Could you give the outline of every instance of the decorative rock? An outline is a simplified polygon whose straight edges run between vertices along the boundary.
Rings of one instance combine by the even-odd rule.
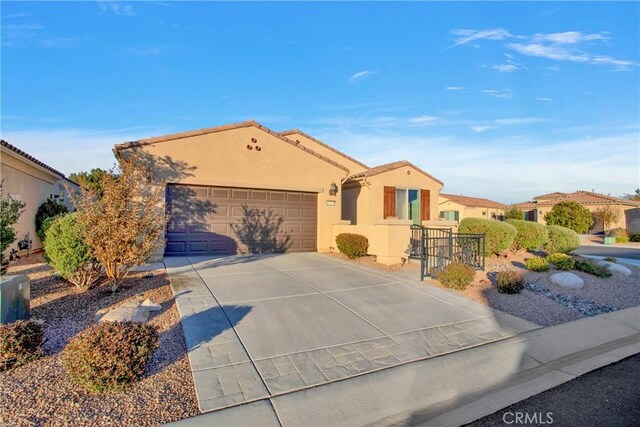
[[[155,312],[160,311],[162,310],[162,306],[160,304],[154,303],[151,299],[147,299],[142,302],[140,306],[142,307],[146,307],[149,311]]]
[[[630,277],[632,273],[630,269],[622,265],[615,263],[607,261],[602,260],[597,263],[597,264],[601,266],[607,267],[611,272],[616,272],[628,277],[629,275]]]
[[[110,311],[101,318],[100,322],[108,321],[115,322],[113,321],[128,322],[136,322],[141,323],[146,322],[149,316],[149,309],[145,307],[128,307],[122,306],[118,308]]]
[[[570,289],[578,289],[582,288],[584,284],[584,280],[575,274],[570,272],[564,272],[560,273],[557,273],[550,276],[551,282],[562,287]]]

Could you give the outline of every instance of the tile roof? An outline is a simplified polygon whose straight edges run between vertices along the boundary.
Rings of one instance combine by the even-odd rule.
[[[413,168],[418,171],[430,178],[443,185],[443,182],[407,161],[406,160],[398,161],[377,166],[361,172],[354,174],[350,175],[346,180],[351,180],[359,178],[364,178],[373,176],[391,171],[399,168],[404,166],[408,166]]]
[[[195,130],[142,139],[135,141],[126,142],[121,144],[116,144],[114,148],[116,152],[127,149],[142,146],[149,145],[161,142],[180,139],[195,136],[235,129],[250,127],[255,127],[264,131],[287,143],[292,145],[306,152],[343,170],[349,172],[348,168],[306,147],[301,144],[286,137],[252,120],[249,120],[244,122]]]
[[[293,129],[285,131],[279,132],[283,136],[287,137],[294,134],[298,134],[303,136],[334,152],[355,163],[361,166],[366,169],[369,169],[369,167],[361,162],[350,156],[321,141],[303,132],[298,129]]]
[[[479,198],[468,196],[440,193],[440,196],[458,204],[470,207],[483,207],[501,209],[505,209],[509,206],[498,202],[483,198]]]
[[[636,202],[631,200],[620,198],[598,193],[585,191],[578,191],[571,193],[551,193],[548,195],[534,197],[534,201],[523,202],[513,205],[521,209],[533,209],[537,207],[553,206],[558,203],[566,201],[570,201],[585,205],[604,204],[622,204],[640,207],[640,202]]]
[[[0,146],[1,146],[23,157],[41,167],[49,171],[58,176],[62,179],[67,179],[64,174],[42,162],[25,152],[16,147],[4,140],[0,139]]]

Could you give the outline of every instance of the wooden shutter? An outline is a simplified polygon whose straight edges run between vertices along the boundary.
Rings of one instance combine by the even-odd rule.
[[[421,221],[430,220],[430,190],[420,189],[420,203]]]
[[[384,189],[384,199],[383,218],[395,217],[395,187],[391,187],[385,186]]]

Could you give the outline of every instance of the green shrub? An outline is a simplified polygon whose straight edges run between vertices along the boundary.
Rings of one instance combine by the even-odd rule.
[[[94,325],[82,332],[70,341],[63,351],[63,362],[66,370],[73,382],[89,390],[97,392],[106,392],[119,390],[138,378],[143,374],[147,361],[158,346],[158,333],[157,328],[150,325],[126,322],[103,322]]]
[[[475,270],[471,267],[462,263],[455,262],[446,266],[443,270],[439,272],[436,278],[446,287],[455,289],[464,290],[472,283],[475,277]]]
[[[511,247],[517,232],[516,228],[512,225],[505,222],[476,218],[465,218],[460,222],[459,233],[485,234],[485,254],[488,255],[498,254],[506,250]]]
[[[9,262],[5,253],[5,252],[16,239],[16,233],[13,226],[18,222],[20,217],[23,212],[26,205],[21,201],[15,200],[9,196],[5,198],[3,186],[4,179],[0,179],[0,276],[5,275]]]
[[[505,219],[525,220],[525,213],[521,210],[518,208],[514,206],[507,210],[504,215]]]
[[[521,220],[509,219],[504,221],[514,226],[517,231],[512,247],[515,251],[526,250],[526,249],[535,250],[540,248],[548,241],[548,232],[545,226],[535,222]]]
[[[556,225],[566,227],[578,233],[586,233],[593,224],[593,218],[591,212],[586,208],[575,202],[565,201],[554,205],[551,210],[543,217],[548,225]]]
[[[38,207],[35,218],[35,224],[36,232],[41,241],[44,241],[45,237],[45,229],[43,226],[45,221],[49,218],[55,217],[62,214],[68,213],[68,209],[67,207],[50,196],[47,200]]]
[[[608,256],[608,257],[603,258],[604,261],[613,262],[613,263],[617,263],[617,258]]]
[[[544,247],[548,253],[567,253],[577,249],[580,245],[580,236],[574,231],[565,227],[554,225],[547,226],[548,234],[548,240]]]
[[[524,277],[522,273],[518,271],[514,270],[505,270],[497,273],[496,278],[496,285],[499,293],[516,294],[521,292],[524,287]]]
[[[577,259],[579,260],[575,260],[575,264],[574,269],[580,271],[600,277],[607,278],[612,276],[612,274],[607,267],[598,265],[590,261]]]
[[[630,241],[633,242],[640,242],[640,234],[631,234],[629,238]]]
[[[540,272],[549,271],[549,262],[545,258],[537,257],[526,259],[525,264],[527,269],[531,271]]]
[[[60,216],[51,223],[46,232],[46,237],[44,241],[44,248],[47,260],[64,278],[76,286],[79,290],[84,291],[90,288],[100,277],[100,267],[91,254],[90,249],[80,237],[75,213]]]
[[[561,253],[553,253],[547,257],[547,261],[553,264],[557,270],[570,270],[574,269],[575,265],[575,261],[571,256]]]
[[[342,253],[346,255],[351,259],[358,257],[366,256],[369,246],[368,239],[363,235],[348,233],[342,233],[336,236],[336,242],[338,250]]]
[[[42,350],[43,329],[41,325],[33,321],[17,321],[12,323],[0,325],[0,370],[4,370],[23,365],[41,356]]]
[[[625,243],[629,242],[629,235],[625,229],[623,228],[615,228],[610,230],[605,234],[610,237],[615,237],[616,244],[617,243]]]

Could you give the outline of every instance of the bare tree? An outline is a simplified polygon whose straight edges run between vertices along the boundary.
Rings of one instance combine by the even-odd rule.
[[[101,197],[84,187],[74,199],[74,205],[78,212],[77,221],[85,243],[90,247],[92,254],[103,267],[111,285],[112,291],[117,290],[119,284],[129,273],[131,269],[146,262],[153,253],[162,246],[161,240],[168,218],[162,206],[164,195],[165,182],[157,180],[150,165],[138,161],[133,157],[121,157],[119,171],[112,170],[102,175],[99,183],[103,190]]]
[[[593,213],[593,217],[597,220],[603,222],[604,226],[604,231],[607,232],[610,224],[617,222],[620,218],[620,211],[611,206],[607,205],[597,209]]]

